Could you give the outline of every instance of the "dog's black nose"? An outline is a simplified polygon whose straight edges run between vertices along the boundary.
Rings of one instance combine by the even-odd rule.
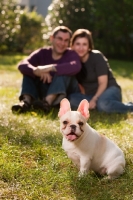
[[[76,129],[76,125],[70,125],[71,128],[74,132]]]

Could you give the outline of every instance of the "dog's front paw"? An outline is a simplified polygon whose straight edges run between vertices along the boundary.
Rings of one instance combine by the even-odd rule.
[[[87,172],[85,171],[79,171],[78,176],[80,178],[82,178],[86,176],[87,174]]]

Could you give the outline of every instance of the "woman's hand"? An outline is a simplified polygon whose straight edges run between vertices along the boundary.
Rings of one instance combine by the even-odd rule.
[[[81,84],[77,84],[79,85],[80,92],[83,94],[85,94],[85,90],[83,86]]]
[[[97,101],[101,94],[106,90],[108,82],[108,78],[107,75],[102,75],[104,76],[99,76],[98,79],[98,88],[96,93],[93,97],[89,103],[89,108],[91,109],[95,109],[96,107]]]
[[[97,100],[91,99],[89,103],[89,109],[91,110],[96,108],[96,101]]]

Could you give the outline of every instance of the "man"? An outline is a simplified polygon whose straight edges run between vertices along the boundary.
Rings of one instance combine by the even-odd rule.
[[[19,63],[18,68],[23,75],[23,79],[21,93],[19,99],[20,103],[12,106],[12,111],[22,113],[30,110],[32,105],[34,109],[40,109],[44,111],[44,112],[49,111],[50,107],[53,105],[59,104],[61,99],[72,93],[79,91],[78,85],[74,75],[78,73],[81,68],[81,64],[78,55],[73,51],[68,48],[70,40],[72,33],[70,29],[64,26],[59,26],[54,29],[52,34],[50,38],[51,43],[51,47],[41,48],[33,52],[30,56]]]

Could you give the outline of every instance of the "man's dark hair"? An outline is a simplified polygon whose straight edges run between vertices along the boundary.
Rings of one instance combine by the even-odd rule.
[[[64,26],[59,26],[55,28],[52,33],[52,36],[55,37],[59,31],[66,33],[69,33],[70,35],[70,39],[72,36],[72,32],[68,27]]]

